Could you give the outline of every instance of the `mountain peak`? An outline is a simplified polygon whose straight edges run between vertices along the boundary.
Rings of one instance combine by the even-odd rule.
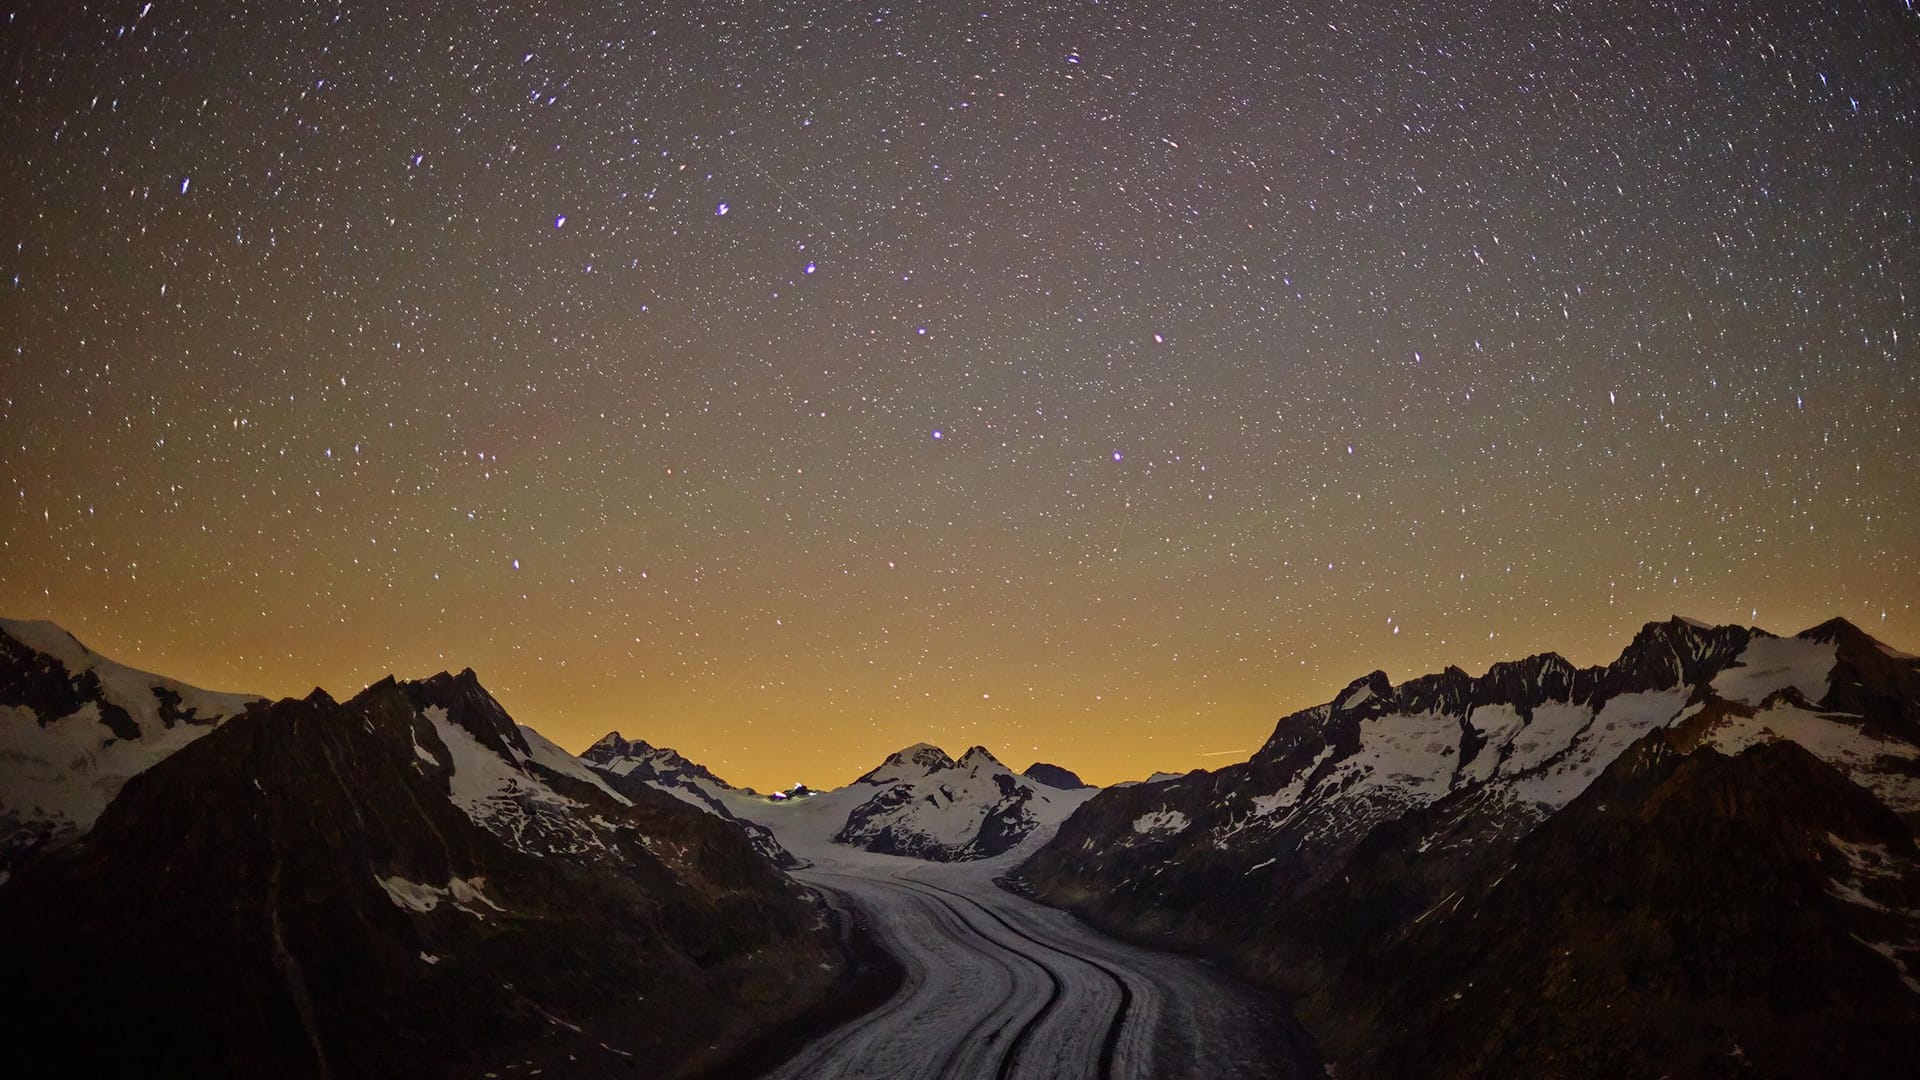
[[[1391,703],[1394,693],[1392,685],[1385,671],[1375,670],[1367,675],[1353,681],[1335,699],[1332,710],[1337,713],[1359,710],[1374,702],[1376,708],[1381,703]]]
[[[937,772],[956,768],[957,764],[943,749],[930,743],[922,742],[906,747],[890,755],[877,767],[857,779],[854,783],[883,784],[905,779],[916,779]]]
[[[1075,773],[1063,767],[1045,762],[1035,762],[1026,768],[1021,775],[1030,780],[1046,786],[1062,790],[1076,790],[1090,787]]]
[[[691,760],[672,748],[653,745],[644,740],[629,740],[613,730],[578,755],[581,759],[617,776],[631,776],[638,782],[655,782],[667,789],[689,790],[690,781],[701,781],[721,789],[732,790],[732,786],[703,765]]]
[[[954,767],[955,761],[940,747],[931,743],[921,742],[902,749],[889,756],[885,761],[895,764],[921,766],[929,770]]]
[[[983,746],[976,745],[969,748],[961,757],[956,764],[963,766],[989,764],[1004,769],[1008,768]]]
[[[0,701],[23,722],[9,726],[0,760],[0,815],[9,836],[0,839],[0,884],[46,846],[63,844],[85,833],[126,782],[231,717],[243,714],[261,699],[253,696],[210,691],[119,663],[91,650],[66,630],[49,621],[0,619]]]
[[[466,730],[484,745],[510,760],[521,760],[532,756],[532,751],[518,727],[504,708],[481,684],[478,677],[471,668],[464,668],[457,676],[443,671],[423,680],[408,681],[398,684],[416,709],[439,708],[445,710],[448,720]]]
[[[1603,699],[1622,692],[1669,689],[1677,685],[1704,682],[1733,661],[1753,638],[1765,632],[1735,625],[1715,626],[1676,615],[1663,622],[1647,622],[1607,670],[1599,693]]]
[[[1800,632],[1797,637],[1822,643],[1846,641],[1857,642],[1863,640],[1879,644],[1875,639],[1845,618],[1837,616]]]
[[[607,733],[589,747],[581,756],[596,760],[608,760],[625,757],[636,757],[650,754],[656,749],[644,740],[627,740],[619,731],[615,730]]]
[[[28,620],[0,619],[0,630],[20,643],[36,651],[53,657],[70,667],[85,666],[87,659],[97,655],[69,631],[49,620]]]
[[[1033,777],[1016,775],[984,746],[971,746],[956,762],[937,746],[921,742],[891,755],[887,761],[855,782],[861,802],[847,813],[845,825],[831,838],[836,842],[883,854],[904,855],[936,861],[962,861],[998,855],[1022,843],[1040,824],[1060,821],[1091,793],[1066,773],[1075,783],[1055,785]]]

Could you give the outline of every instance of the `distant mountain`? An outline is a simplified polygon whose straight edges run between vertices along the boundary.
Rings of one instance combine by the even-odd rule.
[[[737,825],[761,853],[783,868],[795,868],[800,862],[778,842],[766,827],[733,814],[721,799],[718,793],[739,791],[706,768],[689,760],[672,749],[651,746],[646,741],[631,741],[612,731],[582,753],[579,758],[604,776],[605,782],[616,791],[631,795],[638,786],[661,791]]]
[[[86,833],[127,780],[264,699],[242,694],[216,693],[122,665],[97,654],[53,623],[0,619],[0,885],[43,849],[67,843]]]
[[[883,763],[847,787],[817,798],[839,798],[853,804],[833,841],[878,853],[904,855],[945,862],[987,858],[1012,849],[1043,823],[1058,822],[1080,802],[1076,796],[1017,775],[982,747],[973,747],[957,761],[931,744],[918,744],[889,756]]]
[[[31,1018],[39,1045],[60,1048],[48,1067],[61,1075],[463,1076],[545,1071],[572,1076],[677,1076],[722,1066],[713,1047],[738,1046],[828,994],[843,963],[823,910],[752,848],[738,826],[651,787],[617,793],[604,776],[509,717],[469,671],[412,682],[382,681],[343,704],[318,691],[238,715],[130,779],[84,839],[38,858],[0,892],[0,953],[19,977],[0,981],[0,1011]]]
[[[1831,959],[1831,970],[1881,970],[1885,988],[1912,974],[1920,934],[1901,920],[1920,906],[1899,900],[1920,885],[1907,855],[1920,804],[1920,666],[1838,619],[1791,638],[1676,619],[1646,626],[1611,665],[1581,669],[1550,653],[1496,666],[1477,678],[1456,669],[1394,685],[1379,671],[1355,681],[1328,703],[1284,718],[1250,762],[1165,782],[1108,789],[1085,805],[1016,875],[1035,894],[1123,934],[1215,952],[1248,974],[1291,992],[1342,1075],[1409,1075],[1443,1059],[1412,1053],[1420,1039],[1438,1039],[1460,1055],[1432,1076],[1486,1071],[1590,1074],[1596,1062],[1552,1057],[1546,1048],[1575,1019],[1554,1012],[1586,1000],[1595,1012],[1579,1020],[1582,1045],[1638,1045],[1647,1008],[1672,1011],[1663,1032],[1694,1021],[1696,1034],[1641,1056],[1619,1075],[1702,1072],[1703,1054],[1733,1052],[1766,1074],[1801,1071],[1768,1032],[1815,1013],[1849,1049],[1831,1061],[1872,1072],[1885,1026],[1906,1023],[1899,999],[1838,1009],[1838,989],[1814,1006],[1698,967],[1732,961],[1735,946],[1760,950],[1740,963],[1791,966],[1792,934],[1746,933],[1806,918],[1850,959]],[[1614,985],[1618,1001],[1543,992],[1535,968],[1576,940],[1636,939],[1636,918],[1680,928],[1734,920],[1743,930],[1713,938],[1674,937],[1624,950],[1625,982],[1606,983],[1589,971],[1582,986]],[[1583,851],[1593,864],[1578,880],[1644,878],[1656,853],[1672,853],[1663,871],[1700,887],[1655,890],[1624,908],[1587,894],[1547,906],[1555,881]],[[1734,880],[1810,880],[1817,870],[1839,898],[1858,893],[1884,908],[1882,925],[1864,928],[1848,903],[1803,910],[1794,890],[1729,891]],[[1799,801],[1711,803],[1730,776],[1801,793]],[[1471,941],[1498,932],[1511,945],[1466,958],[1435,942],[1457,919],[1472,923]],[[1462,1010],[1472,985],[1533,994],[1496,1017]],[[1602,848],[1600,822],[1641,821],[1631,850]],[[1692,802],[1725,818],[1724,828],[1667,811]],[[1675,770],[1672,786],[1633,781],[1656,760]],[[1854,803],[1876,807],[1874,825],[1854,823]],[[1839,852],[1853,852],[1861,869],[1844,872]],[[1451,987],[1428,1000],[1406,988]]]
[[[1035,762],[1025,769],[1021,775],[1038,783],[1061,790],[1076,790],[1090,787],[1077,774],[1060,766],[1042,762]]]
[[[1111,786],[1118,787],[1130,787],[1145,784],[1158,784],[1181,779],[1190,774],[1182,772],[1157,771],[1142,780],[1133,780],[1121,781]]]

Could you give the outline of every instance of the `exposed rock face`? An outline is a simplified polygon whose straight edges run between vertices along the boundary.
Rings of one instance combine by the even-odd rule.
[[[1349,1049],[1340,1072],[1373,1076],[1568,1075],[1573,1076],[1898,1075],[1909,1067],[1920,1022],[1920,878],[1912,833],[1872,796],[1794,742],[1770,740],[1729,757],[1708,746],[1684,753],[1674,732],[1657,729],[1629,748],[1593,785],[1517,845],[1505,866],[1488,867],[1424,918],[1409,922],[1369,956],[1348,955],[1310,995],[1316,1020]],[[1321,933],[1339,931],[1337,908],[1363,897],[1359,882],[1319,897],[1309,917]]]
[[[1422,986],[1420,966],[1443,953],[1412,944],[1457,912],[1473,913],[1501,880],[1545,880],[1549,870],[1528,864],[1537,836],[1561,836],[1569,859],[1580,851],[1573,825],[1625,800],[1646,800],[1651,829],[1677,828],[1677,820],[1654,811],[1672,792],[1625,785],[1616,795],[1577,802],[1611,767],[1628,769],[1647,745],[1702,755],[1681,781],[1734,760],[1740,776],[1781,770],[1807,796],[1875,805],[1881,831],[1841,830],[1833,823],[1851,812],[1835,803],[1802,807],[1801,833],[1833,827],[1849,843],[1873,843],[1889,897],[1913,885],[1912,865],[1881,825],[1910,830],[1920,811],[1920,748],[1912,734],[1915,664],[1844,623],[1828,623],[1793,638],[1676,619],[1647,626],[1612,665],[1579,670],[1551,653],[1497,666],[1477,679],[1455,669],[1395,686],[1379,671],[1353,682],[1330,703],[1285,718],[1252,761],[1159,784],[1109,789],[1086,804],[1019,871],[1025,888],[1121,933],[1213,951],[1249,974],[1301,996],[1302,1013],[1343,1075],[1390,1074],[1428,1059],[1375,1053],[1404,1029],[1439,1038],[1427,1023],[1486,1024],[1485,1046],[1461,1049],[1457,1070],[1581,1072],[1592,1064],[1501,1056],[1525,1040],[1504,1023],[1391,993],[1396,981]],[[1506,923],[1483,913],[1478,921],[1551,954],[1556,911],[1513,911]],[[1599,1010],[1590,1038],[1636,1041],[1632,1019],[1678,991]],[[1628,996],[1682,977],[1689,950],[1648,951]],[[1881,926],[1875,947],[1852,942],[1859,963],[1898,975],[1904,929]],[[1661,918],[1699,920],[1724,892],[1666,893]],[[1772,905],[1797,903],[1789,893],[1747,898],[1739,918],[1786,920]],[[1584,934],[1626,933],[1617,908],[1594,904]],[[1683,841],[1648,833],[1639,842],[1680,862]],[[1678,1073],[1695,1072],[1683,1054],[1710,1051],[1703,1041],[1677,1047],[1665,1061]],[[1748,999],[1727,1015],[1760,1027],[1768,1009]],[[1706,874],[1724,855],[1708,846],[1689,870]],[[1787,964],[1787,955],[1758,936],[1769,962]],[[1389,979],[1383,956],[1404,955],[1406,966]],[[1757,1033],[1741,1044],[1749,1058],[1767,1041]],[[1736,821],[1761,805],[1742,801],[1730,811]],[[1906,1014],[1890,1008],[1860,1014],[1894,1019]],[[1487,979],[1521,978],[1518,972],[1488,970]],[[1767,1067],[1794,1072],[1785,1057]],[[1608,872],[1637,872],[1624,860]],[[1527,1023],[1555,1024],[1542,1012]]]
[[[661,791],[737,825],[761,854],[783,868],[795,868],[800,862],[762,825],[736,816],[722,801],[718,793],[738,790],[705,768],[670,749],[650,746],[645,740],[631,741],[612,731],[580,755],[583,761],[605,776],[605,782],[615,790],[630,795],[640,786]]]
[[[960,861],[990,857],[1012,849],[1045,821],[1058,821],[1073,804],[1064,793],[1018,776],[982,747],[973,747],[956,762],[936,746],[921,744],[899,751],[841,792],[875,791],[852,808],[835,841],[879,853],[904,855],[937,861]]]
[[[720,789],[735,790],[732,786],[703,766],[691,761],[670,748],[652,746],[644,740],[627,740],[617,730],[604,736],[579,756],[594,766],[623,775],[638,775],[650,780],[675,785],[683,781],[690,781]]]
[[[1092,787],[1087,784],[1075,773],[1060,766],[1042,762],[1034,762],[1022,774],[1025,778],[1050,787],[1062,790],[1076,790]]]
[[[126,781],[225,721],[265,701],[248,695],[211,692],[121,665],[97,654],[52,623],[0,620],[0,885],[43,850],[83,836]]]
[[[33,1019],[39,1040],[60,1048],[60,1075],[470,1076],[523,1063],[576,1076],[682,1075],[709,1063],[708,1046],[736,1044],[822,996],[840,956],[811,901],[755,851],[735,825],[652,789],[617,794],[600,775],[508,716],[468,672],[411,683],[381,682],[343,705],[318,692],[239,716],[130,780],[85,839],[31,864],[0,895],[0,954],[27,977],[2,981],[0,1009]]]

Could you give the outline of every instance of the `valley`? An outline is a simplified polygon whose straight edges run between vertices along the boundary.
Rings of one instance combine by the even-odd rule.
[[[828,794],[784,804],[730,798],[736,813],[754,817],[808,864],[793,875],[857,916],[905,968],[901,988],[879,1008],[810,1042],[770,1076],[784,1080],[813,1076],[967,1078],[1141,1078],[1175,1076],[1300,1077],[1321,1075],[1310,1041],[1277,999],[1207,964],[1119,942],[1061,912],[1010,893],[995,880],[1053,833],[1050,825],[999,858],[944,864],[862,851],[833,843],[828,832],[845,797]]]

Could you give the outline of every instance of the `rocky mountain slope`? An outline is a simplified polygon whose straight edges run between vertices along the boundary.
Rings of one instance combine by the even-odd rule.
[[[1061,790],[1077,790],[1092,787],[1087,784],[1075,773],[1058,765],[1042,762],[1035,762],[1022,772],[1022,776],[1037,783]]]
[[[224,720],[266,702],[250,695],[212,692],[121,665],[94,652],[52,623],[0,619],[0,884],[42,850],[75,840],[86,832],[128,779],[207,733]]]
[[[416,682],[383,681],[343,704],[319,692],[238,715],[130,779],[84,838],[36,860],[0,891],[0,952],[23,977],[0,981],[0,1010],[31,1021],[58,1075],[464,1076],[540,1069],[577,1076],[685,1075],[725,1067],[711,1047],[737,1047],[829,993],[841,955],[819,907],[755,851],[737,826],[652,788],[617,793],[602,775],[510,718],[469,671]]]
[[[1700,883],[1648,895],[1642,917],[1676,925],[1730,917],[1746,926],[1784,925],[1805,914],[1842,953],[1832,970],[1881,970],[1879,986],[1903,993],[1911,930],[1889,924],[1854,942],[1849,904],[1795,909],[1806,890],[1729,894],[1726,880],[1811,880],[1837,866],[1827,832],[1871,863],[1890,919],[1916,880],[1905,856],[1920,803],[1920,672],[1914,662],[1837,619],[1791,638],[1676,619],[1646,626],[1610,666],[1579,669],[1552,653],[1498,666],[1478,678],[1455,669],[1394,686],[1378,671],[1351,684],[1330,703],[1284,718],[1252,761],[1161,783],[1110,789],[1087,804],[1018,873],[1023,887],[1121,933],[1216,952],[1247,973],[1300,996],[1302,1013],[1344,1075],[1388,1075],[1427,1059],[1388,1054],[1395,1032],[1434,1032],[1475,1018],[1453,1010],[1458,986],[1431,1000],[1404,996],[1439,977],[1436,928],[1463,917],[1478,934],[1500,934],[1508,949],[1477,956],[1478,985],[1530,986],[1523,957],[1552,957],[1570,932],[1605,937],[1631,932],[1625,908],[1591,901],[1577,911],[1551,903],[1549,851],[1578,855],[1586,822],[1643,818],[1649,831],[1598,873],[1630,877],[1654,851],[1671,852],[1667,870],[1699,874]],[[1634,1017],[1652,1001],[1703,1022],[1716,995],[1735,995],[1727,1024],[1674,1042],[1665,1061],[1682,1073],[1738,1041],[1745,1061],[1768,1053],[1763,1070],[1795,1071],[1760,1031],[1781,1017],[1825,1017],[1870,1068],[1873,1015],[1904,1023],[1897,996],[1853,1025],[1846,1009],[1764,1000],[1762,990],[1696,976],[1747,946],[1784,965],[1786,936],[1732,935],[1645,947],[1619,992],[1633,1000],[1597,1004],[1585,1040],[1637,1040]],[[1743,847],[1705,845],[1683,858],[1689,820],[1661,812],[1673,799],[1705,799],[1690,785],[1721,783],[1716,760],[1756,783],[1796,784],[1823,799],[1766,819],[1743,804],[1715,805]],[[1582,1075],[1592,1063],[1504,1057],[1537,1036],[1499,1025],[1458,1036],[1457,1076],[1497,1062]],[[1641,760],[1689,761],[1669,786],[1600,781]],[[1873,828],[1830,825],[1848,814],[1834,799],[1877,807]],[[1733,869],[1720,864],[1749,846],[1775,857]],[[1537,996],[1528,1023],[1552,1025],[1557,1005]],[[1829,893],[1850,896],[1855,877],[1828,875]]]
[[[764,856],[783,868],[794,868],[799,862],[763,825],[734,815],[720,795],[739,791],[704,767],[668,748],[651,746],[645,740],[631,741],[612,731],[583,752],[579,758],[602,775],[606,785],[629,796],[639,786],[661,791],[735,824]]]
[[[1312,996],[1317,1018],[1349,1050],[1340,1073],[1414,1078],[1440,1075],[1695,1076],[1896,1076],[1909,1069],[1920,1024],[1920,876],[1912,832],[1880,802],[1794,741],[1769,739],[1730,755],[1674,729],[1657,729],[1636,742],[1580,795],[1518,844],[1503,866],[1488,867],[1357,957],[1308,944],[1301,957],[1338,958]],[[1342,932],[1370,886],[1390,887],[1393,875],[1374,862],[1357,867],[1366,878],[1318,896],[1303,915],[1322,935]]]

